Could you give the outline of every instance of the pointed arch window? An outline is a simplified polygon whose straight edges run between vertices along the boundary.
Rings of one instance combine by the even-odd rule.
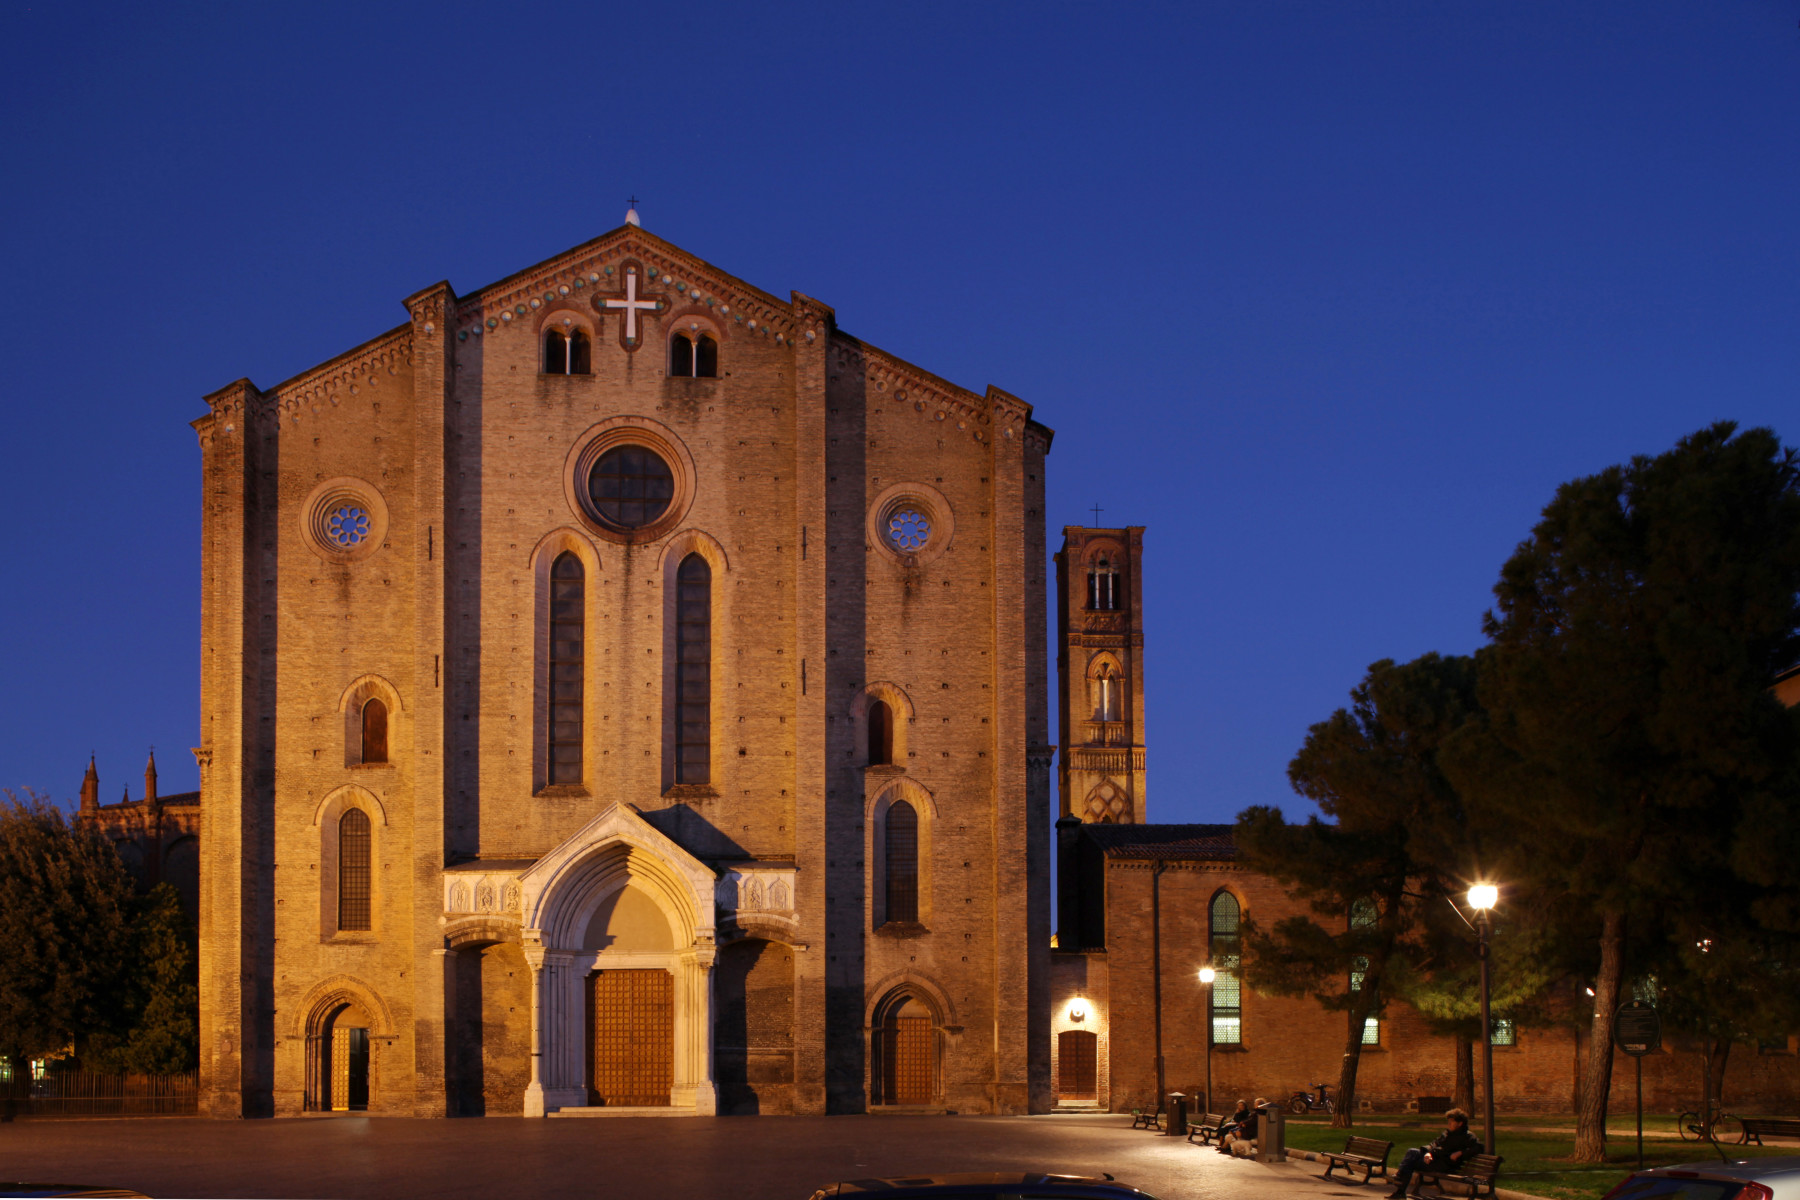
[[[1098,560],[1088,575],[1088,609],[1092,611],[1115,611],[1121,607],[1121,592],[1118,573],[1108,559],[1104,557]]]
[[[343,813],[338,825],[338,930],[343,931],[367,931],[371,929],[372,904],[371,827],[367,814],[360,809],[350,808]]]
[[[870,703],[868,710],[868,763],[872,766],[893,764],[893,739],[894,729],[893,710],[886,701],[876,700]]]
[[[677,569],[674,689],[675,759],[674,780],[675,784],[710,785],[711,741],[711,566],[699,553],[689,553]]]
[[[590,341],[585,331],[577,329],[567,331],[552,329],[546,332],[544,350],[544,374],[583,375],[590,373],[591,349]]]
[[[548,683],[549,709],[546,779],[550,785],[578,785],[583,779],[583,749],[585,568],[574,552],[564,551],[553,562],[550,574]]]
[[[1210,993],[1212,1036],[1214,1045],[1236,1045],[1242,1042],[1241,984],[1239,977],[1241,965],[1241,907],[1236,897],[1228,891],[1220,891],[1214,896],[1209,909],[1209,957],[1216,974]]]
[[[1094,681],[1094,699],[1095,721],[1114,722],[1121,720],[1120,687],[1121,681],[1116,668],[1109,662],[1104,662],[1096,669]]]
[[[361,707],[361,761],[365,764],[384,764],[388,762],[388,709],[386,703],[379,698],[369,698]]]
[[[917,923],[919,912],[919,823],[917,810],[907,800],[896,800],[886,813],[884,855],[885,877],[885,921]]]

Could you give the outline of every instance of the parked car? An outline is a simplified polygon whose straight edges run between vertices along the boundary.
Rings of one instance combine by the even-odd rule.
[[[1723,1163],[1706,1162],[1654,1168],[1634,1173],[1609,1192],[1605,1200],[1800,1200],[1800,1156],[1774,1156]]]
[[[968,1173],[855,1180],[835,1183],[816,1191],[809,1200],[828,1200],[833,1197],[878,1194],[882,1200],[906,1200],[915,1196],[924,1200],[1155,1200],[1148,1193],[1113,1180],[1110,1176],[1095,1178],[1068,1175],[1016,1173]]]
[[[75,1185],[33,1182],[0,1182],[0,1198],[41,1198],[96,1197],[148,1199],[144,1193],[133,1190],[113,1187]]]

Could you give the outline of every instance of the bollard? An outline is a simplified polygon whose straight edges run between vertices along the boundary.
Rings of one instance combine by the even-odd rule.
[[[1172,1092],[1168,1094],[1169,1105],[1166,1131],[1167,1136],[1187,1136],[1186,1114],[1186,1097],[1184,1093]]]
[[[1280,1104],[1271,1103],[1262,1107],[1258,1124],[1258,1135],[1256,1143],[1256,1161],[1264,1163],[1280,1163],[1286,1161],[1285,1135],[1285,1112]]]

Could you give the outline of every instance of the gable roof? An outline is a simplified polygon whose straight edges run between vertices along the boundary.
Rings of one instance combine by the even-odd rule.
[[[1153,824],[1129,825],[1084,824],[1080,832],[1082,837],[1090,841],[1108,858],[1133,859],[1233,859],[1236,854],[1232,824]]]

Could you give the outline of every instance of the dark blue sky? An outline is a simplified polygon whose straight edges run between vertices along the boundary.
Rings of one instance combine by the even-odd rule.
[[[0,610],[0,783],[72,796],[94,748],[109,802],[158,746],[165,792],[196,787],[199,453],[190,429],[203,393],[244,375],[267,387],[404,320],[401,297],[444,277],[466,292],[616,226],[634,192],[648,228],[779,296],[794,288],[835,305],[842,327],[965,386],[1016,392],[1054,429],[1049,523],[1145,524],[1151,818],[1225,820],[1253,801],[1304,809],[1285,784],[1288,758],[1376,658],[1473,649],[1497,568],[1557,485],[1724,417],[1800,439],[1800,4],[1789,0],[1594,5],[1505,3],[853,4],[12,5],[0,27],[0,499],[10,520]]]

